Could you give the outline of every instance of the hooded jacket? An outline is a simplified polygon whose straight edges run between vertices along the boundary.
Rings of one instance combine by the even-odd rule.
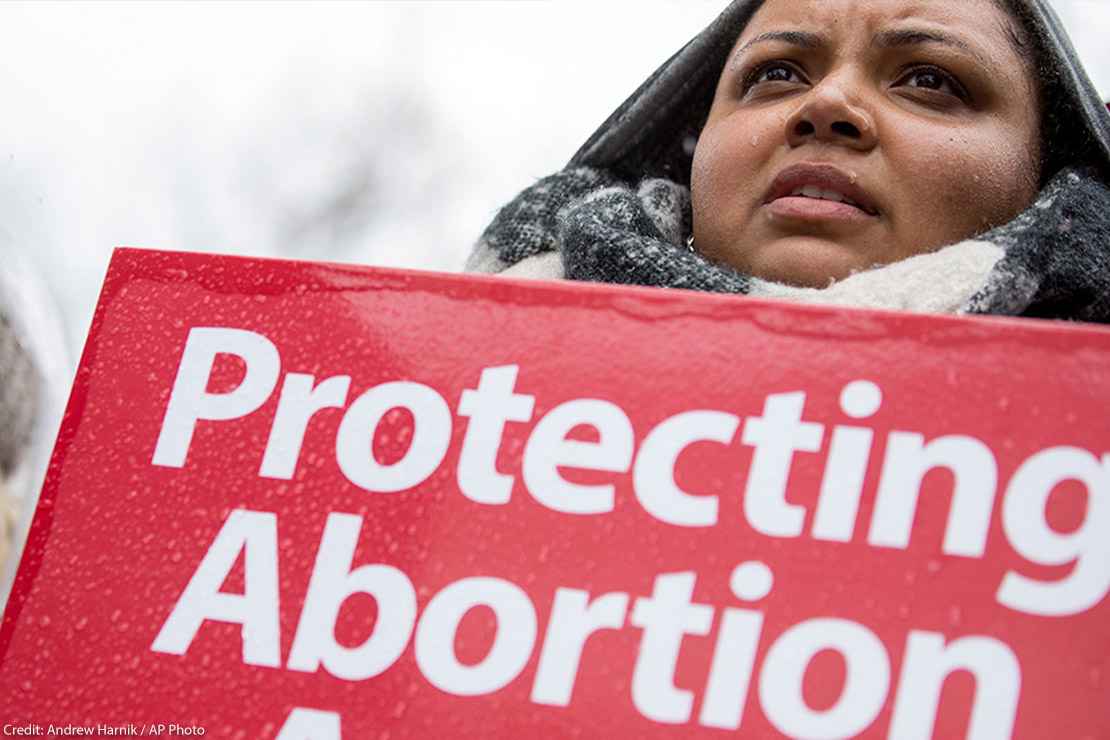
[[[470,271],[550,279],[562,278],[760,295],[815,302],[944,313],[1019,315],[1110,322],[1110,115],[1086,75],[1060,21],[1045,0],[1012,0],[1030,41],[1041,85],[1043,168],[1042,188],[1033,205],[1009,223],[955,245],[851,276],[825,289],[800,288],[763,281],[711,262],[684,247],[692,229],[689,192],[692,159],[698,135],[707,118],[720,74],[739,34],[765,0],[734,0],[715,21],[661,66],[590,137],[564,169],[526,189],[498,213],[473,250],[466,267]]]

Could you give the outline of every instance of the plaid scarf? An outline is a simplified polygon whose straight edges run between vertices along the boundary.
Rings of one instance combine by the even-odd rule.
[[[724,293],[761,293],[762,282],[689,251],[684,244],[691,230],[689,189],[664,178],[647,179],[634,189],[604,171],[573,166],[530,187],[502,209],[483,234],[467,266],[474,271],[497,272],[530,257],[553,251],[560,252],[568,279],[688,289]],[[1001,248],[1004,254],[961,312],[975,314],[1016,315],[1110,323],[1110,190],[1092,173],[1068,169],[1054,177],[1030,207],[1011,222],[976,238]]]

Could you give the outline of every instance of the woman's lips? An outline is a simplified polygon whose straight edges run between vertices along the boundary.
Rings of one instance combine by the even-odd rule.
[[[766,206],[772,214],[781,218],[815,221],[866,222],[873,221],[876,217],[853,205],[846,203],[800,196],[786,196],[772,201]]]
[[[834,165],[826,163],[803,163],[786,168],[776,177],[765,198],[765,205],[773,215],[781,218],[804,221],[854,223],[867,223],[878,217],[879,211],[869,193],[857,184],[857,176],[846,172]]]

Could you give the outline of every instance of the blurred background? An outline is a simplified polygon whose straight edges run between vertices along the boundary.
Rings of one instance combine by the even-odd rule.
[[[460,270],[470,245],[500,205],[529,183],[561,166],[601,121],[659,64],[718,13],[724,0],[583,1],[311,3],[0,3],[0,259],[45,277],[42,288],[57,307],[64,368],[75,365],[112,247],[122,245],[336,261],[450,271]],[[1110,1],[1056,0],[1055,4],[1104,98],[1110,94]]]

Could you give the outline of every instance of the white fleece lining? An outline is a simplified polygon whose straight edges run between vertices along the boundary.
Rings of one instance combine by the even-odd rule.
[[[803,288],[756,280],[750,295],[783,299],[797,302],[909,311],[923,313],[958,314],[971,297],[986,284],[988,275],[1004,254],[1002,248],[989,242],[968,240],[931,253],[919,255],[891,264],[854,274],[823,289]]]
[[[558,280],[565,279],[565,271],[560,252],[546,252],[541,254],[526,258],[497,274],[507,277],[546,280]]]

